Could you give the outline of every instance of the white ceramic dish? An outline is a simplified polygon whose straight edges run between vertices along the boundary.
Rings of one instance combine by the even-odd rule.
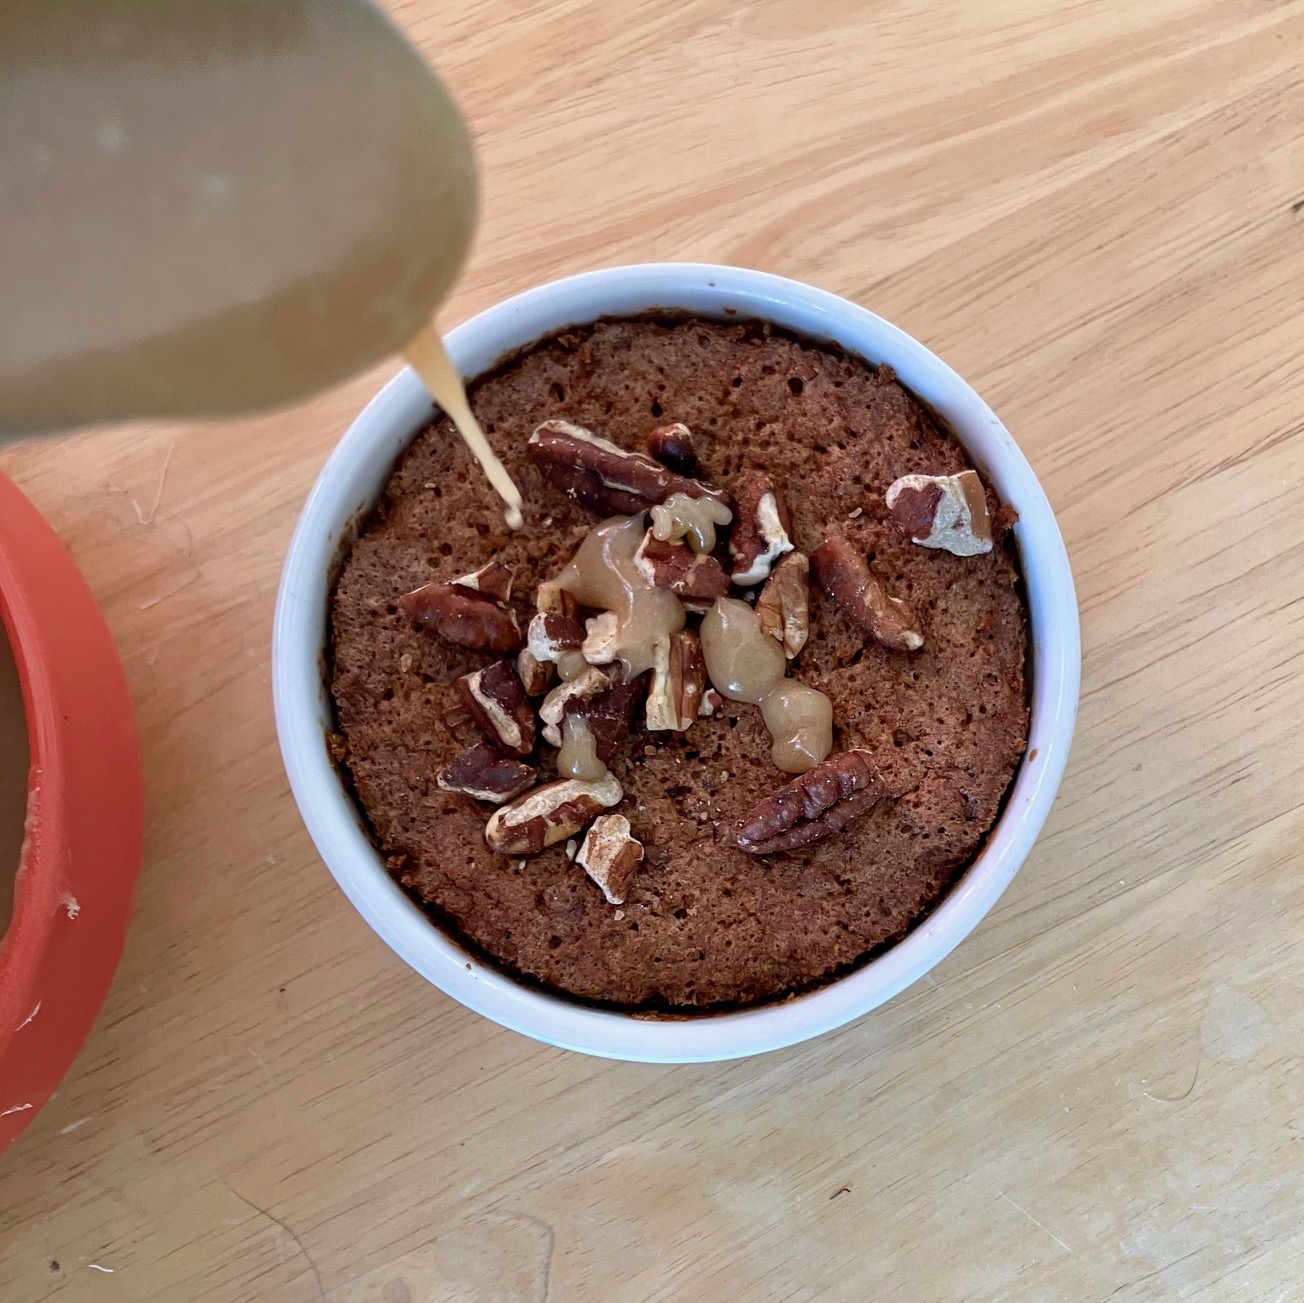
[[[463,376],[475,378],[507,354],[568,325],[671,308],[710,318],[760,318],[894,368],[902,382],[943,417],[1002,500],[1015,506],[1032,630],[1032,705],[1029,747],[1000,820],[982,852],[936,910],[899,944],[841,979],[793,1000],[754,1009],[678,1021],[651,1021],[587,1007],[518,983],[475,958],[430,922],[390,878],[325,750],[333,710],[322,674],[329,582],[341,540],[377,498],[397,455],[431,417],[431,400],[411,369],[402,371],[371,401],[347,432],[321,473],[301,515],[284,568],[275,618],[273,680],[278,735],[290,783],[309,832],[340,887],[386,944],[446,994],[498,1023],[547,1043],[606,1057],[649,1062],[711,1061],[745,1056],[790,1045],[846,1024],[888,1000],[941,961],[981,920],[1022,865],[1048,813],[1068,757],[1079,692],[1080,646],[1078,615],[1069,563],[1054,516],[1033,471],[1003,425],[971,387],[924,346],[860,306],[797,282],[730,266],[651,264],[597,271],[538,287],[489,309],[450,333],[447,348]]]

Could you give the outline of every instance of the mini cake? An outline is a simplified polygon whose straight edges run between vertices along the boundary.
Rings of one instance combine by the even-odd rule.
[[[956,442],[887,370],[758,324],[640,319],[602,322],[545,339],[472,387],[472,407],[526,500],[526,528],[513,533],[449,420],[438,419],[407,448],[343,562],[330,609],[336,730],[330,742],[392,874],[443,929],[510,974],[584,1000],[635,1011],[693,1013],[781,998],[829,981],[901,938],[936,905],[991,832],[1027,741],[1026,616],[1007,518]]]

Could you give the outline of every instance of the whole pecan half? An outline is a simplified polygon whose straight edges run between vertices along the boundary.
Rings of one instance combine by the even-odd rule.
[[[924,641],[916,614],[906,603],[890,596],[870,569],[864,557],[844,535],[834,535],[823,542],[811,553],[810,562],[815,578],[854,624],[890,650],[911,652],[921,649]]]
[[[694,479],[676,473],[644,453],[629,452],[579,426],[561,420],[549,420],[537,427],[528,441],[527,452],[543,477],[588,508],[610,514],[633,515],[663,501],[675,492],[694,497],[713,497],[729,506],[726,495]]]
[[[736,845],[748,854],[765,855],[787,851],[819,841],[842,830],[885,798],[886,791],[867,751],[856,749],[830,756],[818,765],[784,785],[745,816],[734,833]]]
[[[748,481],[739,496],[734,529],[728,546],[733,562],[732,582],[741,586],[752,586],[765,580],[779,557],[793,549],[791,519],[785,502],[768,475],[758,474]]]
[[[517,760],[504,757],[488,743],[480,744],[458,751],[436,776],[437,785],[443,790],[469,795],[479,800],[500,804],[519,795],[534,784],[537,775],[532,767]]]
[[[615,806],[622,799],[623,789],[614,775],[608,773],[600,782],[591,783],[576,779],[564,779],[536,788],[495,812],[486,826],[485,839],[490,848],[505,855],[534,854],[579,832],[604,810]]]
[[[514,668],[504,660],[462,676],[456,683],[467,710],[486,738],[508,755],[520,759],[528,757],[536,741],[535,715],[522,683]]]
[[[522,646],[522,634],[514,611],[482,592],[454,583],[431,583],[398,597],[397,605],[418,626],[454,644],[479,651],[514,651]]]

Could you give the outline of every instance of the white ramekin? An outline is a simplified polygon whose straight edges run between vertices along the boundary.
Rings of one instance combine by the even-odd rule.
[[[298,523],[284,569],[274,621],[273,682],[279,743],[294,795],[316,847],[345,894],[380,937],[411,966],[450,996],[496,1022],[547,1043],[610,1058],[664,1063],[721,1060],[781,1048],[841,1026],[882,1004],[940,962],[981,920],[1021,866],[1047,816],[1067,761],[1079,694],[1080,636],[1073,582],[1065,548],[1049,504],[1031,468],[1000,421],[968,384],[924,346],[860,306],[800,283],[740,268],[692,264],[650,264],[596,271],[541,286],[488,309],[451,332],[446,344],[463,377],[476,377],[505,355],[565,326],[668,308],[711,318],[760,318],[894,369],[903,383],[946,420],[1001,499],[1020,513],[1015,533],[1022,559],[1032,632],[1030,741],[1004,812],[981,854],[934,912],[898,945],[830,985],[783,1003],[695,1019],[656,1021],[595,1009],[524,986],[480,961],[432,923],[390,878],[327,754],[324,738],[333,710],[323,673],[329,583],[341,541],[374,503],[396,457],[431,416],[431,399],[410,368],[395,376],[356,419],[321,472]]]

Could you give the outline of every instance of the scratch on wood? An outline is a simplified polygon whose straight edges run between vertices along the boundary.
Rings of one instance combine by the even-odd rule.
[[[292,1229],[269,1212],[243,1196],[224,1179],[223,1183],[231,1194],[253,1211],[272,1223],[288,1237],[305,1259],[317,1287],[320,1303],[326,1303],[326,1296],[320,1275],[314,1261],[299,1237]]]
[[[1028,1220],[1048,1235],[1067,1252],[1072,1256],[1073,1250],[1062,1239],[1034,1217],[1002,1191],[1002,1196],[1005,1200]]]
[[[166,482],[171,461],[178,442],[174,440],[166,453],[153,501],[148,512],[144,512],[134,497],[130,500],[139,524],[146,527],[152,525],[157,515]]]

